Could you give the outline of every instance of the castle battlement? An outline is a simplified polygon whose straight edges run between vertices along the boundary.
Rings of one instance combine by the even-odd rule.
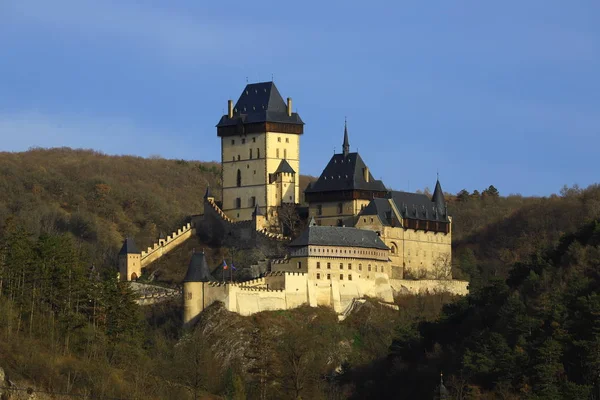
[[[262,292],[283,293],[284,291],[284,289],[271,289],[256,287],[240,287],[238,288],[242,291],[253,292]]]

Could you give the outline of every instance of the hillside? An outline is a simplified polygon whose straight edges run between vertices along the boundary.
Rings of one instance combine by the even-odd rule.
[[[391,398],[394,387],[402,386],[406,398],[428,398],[442,371],[452,398],[509,399],[598,399],[600,395],[600,289],[600,219],[582,226],[576,233],[564,236],[554,248],[534,257],[528,262],[515,264],[510,270],[508,281],[497,279],[456,302],[445,307],[438,322],[421,322],[414,330],[397,335],[387,358],[366,368],[349,372],[345,379],[353,382],[357,387],[356,398]]]

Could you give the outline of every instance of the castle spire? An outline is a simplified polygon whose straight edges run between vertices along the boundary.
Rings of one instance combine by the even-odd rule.
[[[348,137],[347,126],[347,121],[345,117],[344,135],[343,148],[343,153],[345,157],[348,156],[350,149],[349,141]]]

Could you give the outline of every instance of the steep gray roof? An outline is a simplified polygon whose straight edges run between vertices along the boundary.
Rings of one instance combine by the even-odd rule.
[[[396,191],[392,191],[384,198],[378,198],[374,199],[361,211],[360,216],[367,215],[377,215],[384,225],[391,225],[392,208],[388,200],[391,198],[402,218],[444,222],[448,221],[447,211],[445,203],[440,205],[432,201],[427,195],[423,194]]]
[[[298,247],[310,245],[339,246],[384,249],[385,250],[389,249],[374,231],[360,229],[349,227],[319,226],[315,225],[311,225],[301,233],[299,237],[289,244],[290,247]]]
[[[253,217],[258,216],[264,216],[263,212],[262,211],[258,205],[259,204],[255,204],[255,208],[252,214]]]
[[[140,252],[137,247],[133,239],[128,237],[125,239],[119,254],[119,255],[132,254],[140,254]]]
[[[203,282],[216,281],[211,274],[206,260],[204,252],[195,252],[192,256],[188,268],[186,275],[183,282]]]
[[[211,190],[210,189],[210,185],[207,185],[206,191],[204,196],[204,200],[205,199],[209,197],[213,197],[212,194]]]
[[[216,127],[235,125],[241,123],[275,122],[297,124],[304,124],[297,112],[288,117],[287,105],[273,82],[262,82],[247,85],[238,100],[234,108],[233,118],[229,118],[228,115],[223,115]]]
[[[294,174],[296,173],[289,163],[284,159],[282,159],[275,173],[289,173]]]
[[[446,203],[441,185],[438,178],[436,184],[432,198],[432,201],[439,207],[444,207]]]
[[[361,190],[385,192],[386,188],[381,180],[375,180],[369,170],[369,181],[365,181],[363,172],[366,165],[358,153],[357,152],[346,155],[342,154],[334,154],[325,168],[317,181],[310,184],[305,191],[305,193],[311,193],[337,191],[352,190]]]

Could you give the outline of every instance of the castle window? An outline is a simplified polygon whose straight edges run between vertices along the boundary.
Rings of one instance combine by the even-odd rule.
[[[261,149],[257,148],[257,158],[260,158],[260,150]]]
[[[285,141],[287,143],[289,143],[289,138],[286,138]]]
[[[280,156],[280,150],[278,149],[276,149],[276,158],[279,158]]]
[[[338,214],[342,214],[343,212],[343,203],[338,203],[337,207],[338,209]]]
[[[237,158],[238,162],[240,160],[240,156],[238,153]]]
[[[231,140],[231,145],[235,145],[235,140]]]
[[[348,280],[351,281],[352,280],[352,276],[350,273],[348,276]]]
[[[235,156],[233,156],[232,159],[232,161],[235,161]]]
[[[256,175],[256,170],[255,171],[254,169],[253,174]]]
[[[192,292],[186,292],[186,300],[191,300],[192,298]]]
[[[368,268],[369,273],[371,270],[371,266],[369,263]]]
[[[278,137],[277,140],[279,142],[281,142],[281,137]]]
[[[297,268],[300,269],[302,268],[302,264],[301,261],[298,261],[297,264]]]
[[[320,262],[317,262],[316,264],[316,268],[319,269],[320,269]]]
[[[343,269],[343,263],[340,263],[340,269]]]
[[[351,270],[352,269],[352,265],[350,262],[348,265],[348,270]]]
[[[245,144],[245,139],[242,139],[242,144]]]
[[[249,159],[252,159],[253,158],[252,149],[249,149]]]
[[[362,264],[359,264],[359,271],[362,271]]]
[[[343,280],[343,274],[340,274],[340,280]]]
[[[241,198],[239,197],[235,199],[235,208],[239,209],[240,207],[241,209]]]
[[[241,187],[241,171],[239,168],[237,171],[236,183],[237,187]]]
[[[256,138],[254,136],[252,139],[253,144],[254,143],[256,142]]]
[[[254,196],[253,195],[250,199],[250,207],[255,207],[256,205],[256,197]]]
[[[329,274],[327,274],[327,279],[330,280],[331,279],[331,275]]]
[[[327,269],[331,269],[331,265],[329,261],[327,264]]]
[[[321,279],[321,277],[320,273],[317,273],[316,276],[317,279]]]
[[[284,151],[284,157],[282,158],[287,159],[287,149],[282,150]]]

